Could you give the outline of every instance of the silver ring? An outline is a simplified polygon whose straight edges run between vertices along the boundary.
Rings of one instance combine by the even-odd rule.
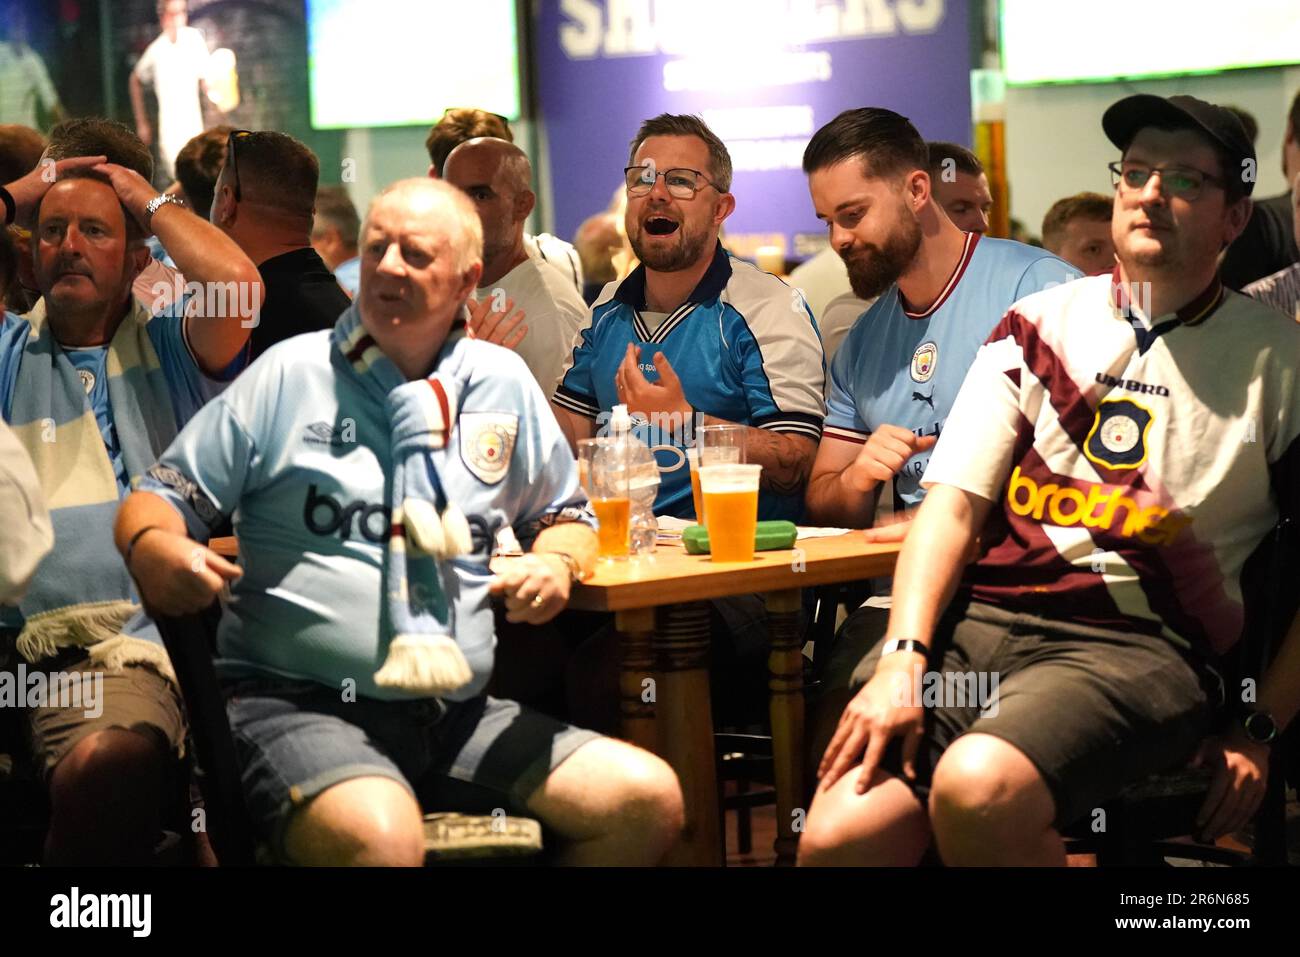
[[[537,594],[532,600],[531,603],[532,607],[539,608],[545,603],[545,600],[541,594]]]

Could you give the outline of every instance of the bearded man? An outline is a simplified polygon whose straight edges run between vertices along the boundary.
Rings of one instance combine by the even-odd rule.
[[[626,232],[640,264],[624,281],[608,284],[593,306],[591,323],[575,346],[553,401],[557,417],[572,442],[591,436],[615,404],[626,403],[631,413],[644,415],[663,470],[655,513],[686,517],[694,515],[687,458],[676,451],[693,445],[693,429],[700,424],[737,423],[747,425],[747,461],[763,465],[759,502],[760,519],[797,518],[802,511],[803,491],[822,430],[824,351],[803,297],[777,278],[728,255],[719,242],[718,231],[737,203],[730,191],[732,165],[725,146],[698,117],[665,114],[644,122],[633,141],[625,174],[627,191]]]

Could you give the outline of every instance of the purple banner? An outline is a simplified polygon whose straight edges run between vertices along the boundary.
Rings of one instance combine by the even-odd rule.
[[[760,245],[782,245],[789,257],[807,256],[826,233],[813,214],[801,165],[802,151],[814,132],[845,108],[883,106],[908,116],[924,137],[970,144],[970,50],[965,0],[547,0],[538,0],[535,27],[535,73],[549,156],[557,234],[570,237],[584,218],[604,209],[620,183],[629,143],[642,120],[663,112],[701,114],[728,146],[735,169],[733,188],[738,206],[726,225],[729,248],[747,255]]]

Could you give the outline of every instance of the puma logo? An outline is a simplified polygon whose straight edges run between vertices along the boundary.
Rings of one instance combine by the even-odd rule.
[[[925,395],[917,391],[913,391],[912,398],[915,401],[922,401],[928,404],[934,412],[933,389],[930,395]]]

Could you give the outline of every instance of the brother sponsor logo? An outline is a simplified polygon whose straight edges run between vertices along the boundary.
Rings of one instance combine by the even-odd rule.
[[[81,894],[78,887],[73,886],[69,894],[56,894],[51,899],[50,925],[54,928],[131,928],[134,937],[148,937],[151,932],[151,895],[147,893],[139,894]]]
[[[338,533],[341,540],[347,540],[352,534],[354,527],[358,527],[362,536],[370,542],[384,543],[390,535],[390,514],[388,509],[380,504],[371,504],[360,500],[342,504],[330,495],[319,493],[315,484],[311,484],[304,504],[303,521],[310,531],[318,535],[331,535]]]

